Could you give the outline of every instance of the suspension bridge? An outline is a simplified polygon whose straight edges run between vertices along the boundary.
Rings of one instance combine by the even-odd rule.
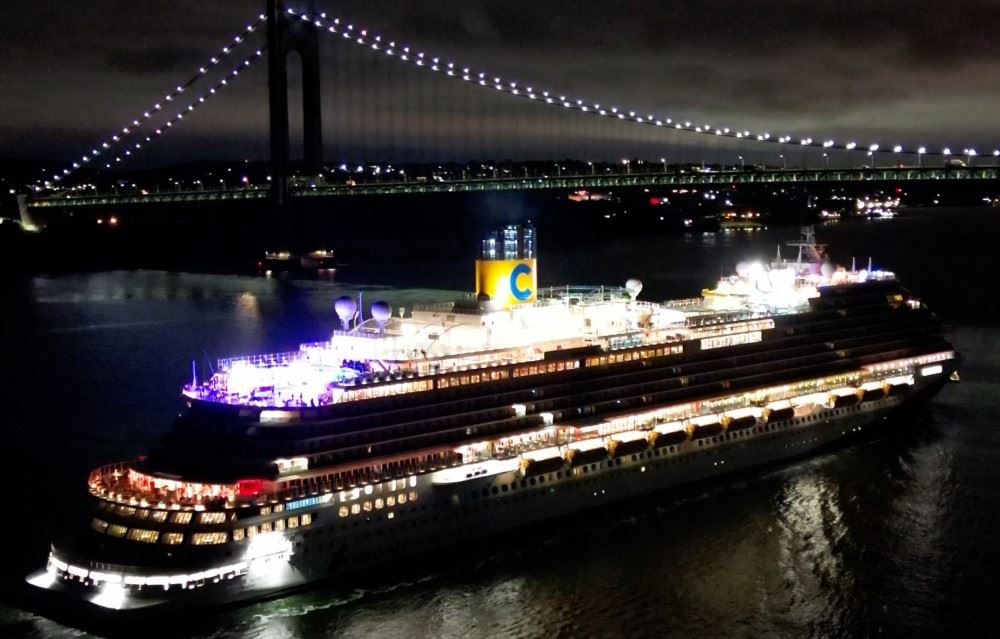
[[[981,152],[971,147],[882,145],[878,142],[782,134],[641,111],[577,97],[453,61],[318,10],[312,0],[297,9],[277,0],[267,0],[265,9],[198,67],[193,74],[66,166],[41,176],[22,203],[25,209],[82,208],[126,204],[271,200],[279,209],[292,199],[578,189],[644,188],[707,185],[859,183],[931,181],[996,181],[1000,176],[1000,149]],[[245,178],[237,188],[200,188],[154,192],[98,193],[71,188],[75,183],[124,169],[149,147],[157,145],[266,58],[271,151],[268,177],[255,185]],[[654,157],[650,160],[526,163],[507,161],[503,172],[478,160],[477,166],[489,170],[415,176],[396,169],[385,159],[397,152],[402,131],[420,147],[425,163],[454,161],[455,157],[505,157],[502,144],[494,148],[474,123],[498,117],[532,119],[523,134],[543,138],[535,145],[563,157],[597,157],[610,147],[629,148],[626,158]],[[346,151],[358,156],[360,147],[371,156],[342,163],[340,175],[324,166],[320,46],[336,47],[340,76],[366,78],[339,101],[338,112],[346,110],[344,100],[360,96],[379,121],[377,134],[369,121],[344,116],[336,124],[336,144],[348,138]],[[302,169],[291,171],[288,56],[294,52],[301,62]],[[398,99],[401,91],[423,107],[440,108],[449,126],[410,120],[414,106]],[[702,151],[702,163],[666,162],[677,146]],[[763,156],[762,149],[782,166],[744,165],[744,156]],[[435,85],[433,92],[410,88],[425,80]],[[352,135],[365,140],[363,145],[349,139]]]

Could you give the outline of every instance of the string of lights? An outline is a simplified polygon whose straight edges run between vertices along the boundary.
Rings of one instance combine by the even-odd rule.
[[[264,49],[258,49],[227,74],[206,93],[200,95],[192,102],[171,117],[153,132],[147,135],[139,142],[131,143],[128,139],[153,119],[193,86],[208,75],[214,68],[222,64],[250,39],[250,35],[266,22],[266,15],[260,14],[255,21],[249,24],[244,31],[236,35],[191,76],[186,82],[178,85],[165,95],[162,102],[158,101],[108,138],[98,143],[90,151],[48,178],[43,177],[40,184],[33,185],[35,192],[58,184],[79,170],[103,156],[108,156],[116,147],[129,143],[132,148],[126,148],[123,154],[118,155],[112,160],[107,157],[103,168],[109,169],[142,148],[182,119],[185,113],[189,113],[205,102],[238,75],[241,69],[247,67],[263,54]]]
[[[769,132],[755,132],[748,129],[716,126],[668,117],[640,114],[635,111],[572,98],[485,72],[473,72],[470,67],[460,65],[406,46],[399,46],[397,42],[355,26],[339,18],[329,18],[325,12],[315,15],[287,9],[287,13],[313,25],[317,29],[339,36],[353,44],[373,50],[433,73],[442,73],[449,77],[524,99],[537,101],[560,108],[631,123],[709,136],[714,136],[765,144],[792,145],[809,148],[871,154],[879,152],[911,156],[944,156],[961,155],[971,159],[979,155],[975,148],[962,148],[961,153],[952,151],[951,144],[935,150],[923,145],[906,149],[901,143],[883,147],[877,142],[861,144],[855,141],[839,141],[806,136],[794,138],[790,135],[773,135]],[[992,150],[993,157],[1000,157],[1000,148]]]

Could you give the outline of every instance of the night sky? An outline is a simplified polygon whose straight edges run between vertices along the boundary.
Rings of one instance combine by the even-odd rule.
[[[987,153],[1000,141],[1000,37],[1000,3],[983,0],[942,2],[878,1],[715,0],[707,2],[505,0],[501,2],[348,0],[335,3],[318,0],[318,8],[448,60],[559,93],[648,113],[754,130],[883,144],[974,146]],[[185,79],[263,10],[263,1],[173,0],[169,2],[35,0],[9,4],[0,23],[0,75],[3,79],[0,156],[68,159],[128,122]],[[325,150],[327,159],[435,159],[439,156],[607,156],[665,153],[724,153],[718,142],[684,134],[655,135],[576,114],[572,117],[406,66],[326,36],[322,39]],[[260,62],[133,162],[138,165],[200,158],[264,158],[267,150],[266,65]]]

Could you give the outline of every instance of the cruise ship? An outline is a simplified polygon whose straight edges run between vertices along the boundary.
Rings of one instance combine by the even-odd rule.
[[[531,227],[512,226],[485,238],[475,269],[476,295],[447,305],[394,309],[380,301],[364,309],[350,296],[338,299],[330,317],[338,326],[326,342],[301,344],[298,351],[222,359],[208,379],[193,378],[181,391],[184,409],[158,447],[145,456],[96,468],[87,479],[92,512],[87,527],[68,540],[53,543],[45,567],[27,578],[32,600],[42,608],[117,620],[271,598],[326,578],[346,578],[363,570],[672,487],[796,458],[878,433],[887,424],[907,425],[892,416],[934,395],[956,371],[959,358],[934,314],[887,270],[834,267],[806,228],[790,259],[743,263],[699,297],[656,303],[640,299],[642,284],[630,279],[624,287],[562,287],[539,290],[535,235]]]

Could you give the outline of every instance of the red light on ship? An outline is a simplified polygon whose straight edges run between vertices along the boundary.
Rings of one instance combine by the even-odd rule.
[[[662,202],[661,198],[653,196],[655,197],[649,197],[649,204],[652,206],[659,206]]]
[[[258,495],[262,492],[263,484],[263,480],[259,479],[241,479],[236,482],[237,495],[240,497],[254,497]]]

